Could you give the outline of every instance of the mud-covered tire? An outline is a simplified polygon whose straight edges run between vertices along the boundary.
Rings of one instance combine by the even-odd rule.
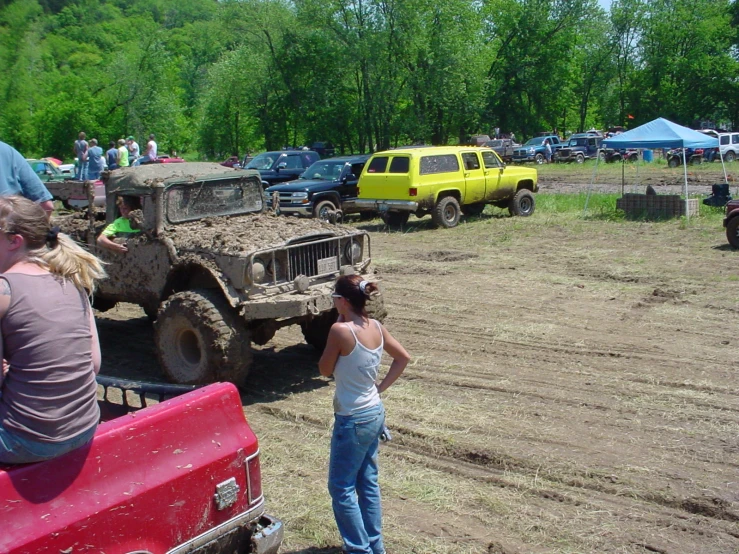
[[[528,189],[520,189],[510,201],[508,208],[511,215],[516,216],[527,217],[533,214],[535,210],[535,202],[533,194]]]
[[[113,308],[117,305],[117,302],[109,299],[97,297],[98,296],[93,295],[91,302],[93,308],[100,312],[105,312]]]
[[[461,215],[461,209],[459,203],[455,197],[451,196],[445,196],[438,201],[432,212],[432,220],[435,226],[445,228],[452,228],[458,225]]]
[[[675,168],[679,166],[680,164],[680,160],[676,155],[668,160],[668,166],[671,168]]]
[[[155,340],[159,362],[167,378],[173,382],[181,384],[202,384],[217,381],[230,381],[242,387],[252,362],[252,356],[250,336],[245,324],[218,291],[198,290],[176,293],[163,303],[154,326]]]
[[[386,225],[393,228],[398,228],[404,226],[407,222],[410,216],[410,213],[406,211],[400,212],[387,212],[382,215],[382,218]]]
[[[462,211],[465,216],[477,216],[483,213],[485,207],[485,203],[473,203],[475,204],[470,204],[462,206]]]
[[[336,308],[307,320],[300,323],[301,329],[306,342],[322,353],[326,345],[328,335],[333,324],[337,321],[338,313]]]
[[[730,245],[735,249],[739,249],[739,217],[735,216],[727,222],[726,233],[727,239]]]
[[[313,214],[315,218],[321,220],[326,221],[330,221],[329,214],[337,209],[336,205],[332,201],[328,200],[322,200],[317,203],[314,208]]]

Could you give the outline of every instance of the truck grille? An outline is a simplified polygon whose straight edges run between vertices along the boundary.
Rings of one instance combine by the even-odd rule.
[[[322,242],[309,244],[295,247],[288,250],[288,255],[287,280],[292,280],[299,275],[304,275],[310,277],[318,276],[323,273],[330,264],[329,260],[334,258],[336,271],[341,266],[339,257],[340,253],[338,241],[333,240],[329,242]],[[319,269],[319,260],[325,260]]]
[[[365,231],[351,235],[325,238],[306,238],[279,248],[255,252],[249,259],[249,271],[253,271],[255,264],[263,264],[265,280],[257,283],[263,286],[291,283],[297,277],[302,275],[312,279],[333,276],[337,274],[342,266],[349,265],[356,267],[368,260],[371,254],[369,236]]]
[[[572,154],[571,149],[567,148],[564,148],[559,150],[558,149],[559,157],[568,157]]]

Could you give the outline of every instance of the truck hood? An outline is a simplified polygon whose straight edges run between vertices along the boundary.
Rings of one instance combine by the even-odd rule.
[[[164,235],[172,240],[179,252],[211,253],[221,255],[246,256],[256,251],[281,246],[297,239],[312,237],[346,236],[357,233],[355,229],[349,226],[335,225],[312,218],[308,219],[277,216],[271,213],[213,218],[177,225],[167,229]]]
[[[323,180],[317,179],[299,179],[293,181],[271,186],[266,189],[266,193],[281,192],[306,192],[310,191],[315,192],[334,189],[338,183],[338,181]]]

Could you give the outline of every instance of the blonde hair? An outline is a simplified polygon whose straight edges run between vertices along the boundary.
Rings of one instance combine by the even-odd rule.
[[[79,288],[87,290],[90,294],[94,291],[96,282],[106,277],[102,261],[82,248],[68,236],[58,232],[58,228],[51,228],[46,212],[37,203],[20,196],[0,197],[0,228],[7,234],[17,234],[24,238],[26,249],[25,261],[36,264],[69,281]]]

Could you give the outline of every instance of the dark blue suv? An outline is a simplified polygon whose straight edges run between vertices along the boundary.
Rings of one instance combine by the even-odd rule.
[[[284,150],[280,151],[273,151],[261,153],[255,157],[246,165],[245,169],[250,169],[259,170],[264,188],[275,184],[293,180],[300,176],[305,170],[315,162],[319,161],[320,157],[318,153],[310,150]]]
[[[326,220],[330,219],[330,214],[340,209],[344,214],[360,212],[353,203],[358,194],[357,186],[360,174],[370,155],[357,155],[331,158],[318,161],[309,167],[297,180],[268,187],[266,193],[268,206],[272,207],[273,199],[278,194],[280,213],[314,217]]]

